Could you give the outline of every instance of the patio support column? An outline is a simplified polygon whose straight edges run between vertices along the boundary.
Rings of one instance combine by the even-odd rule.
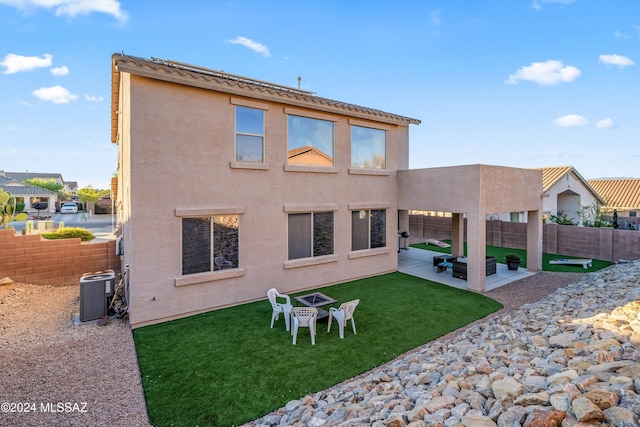
[[[467,214],[467,286],[470,291],[486,292],[486,226],[485,215],[477,212]]]
[[[452,227],[451,240],[452,244],[451,249],[451,254],[455,256],[464,256],[464,215],[461,213],[452,213]]]
[[[527,218],[527,270],[536,272],[538,271],[542,271],[542,258],[543,236],[542,214],[541,210],[536,210],[534,211],[528,211]]]

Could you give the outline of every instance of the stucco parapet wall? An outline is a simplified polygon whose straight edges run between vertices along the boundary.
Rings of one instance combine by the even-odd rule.
[[[112,59],[112,126],[117,120],[117,104],[120,78],[119,74],[123,72],[154,79],[242,96],[269,101],[347,116],[360,118],[389,124],[407,126],[411,124],[421,124],[420,120],[383,111],[316,96],[311,92],[218,71],[185,64],[170,60],[163,60],[155,58],[147,59],[121,54],[113,54]],[[112,132],[112,141],[116,143],[115,136]]]
[[[542,172],[536,170],[477,164],[471,165],[407,170],[398,170],[398,210],[428,210],[465,213],[476,213],[542,210]]]

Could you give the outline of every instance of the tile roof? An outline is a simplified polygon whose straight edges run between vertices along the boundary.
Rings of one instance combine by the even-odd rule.
[[[23,184],[16,181],[5,183],[0,183],[0,187],[2,187],[5,191],[9,192],[13,196],[50,196],[57,195],[57,193],[40,187]]]
[[[316,96],[312,92],[210,69],[170,60],[164,60],[156,58],[147,59],[123,54],[113,54],[112,59],[112,141],[117,142],[117,116],[120,70],[138,75],[216,90],[252,97],[266,98],[280,103],[299,106],[324,111],[388,123],[399,124],[420,124],[420,120],[378,110]]]
[[[543,192],[546,192],[565,176],[568,174],[573,174],[576,179],[582,182],[587,189],[598,199],[600,199],[600,202],[604,202],[600,196],[578,172],[573,166],[558,166],[554,167],[531,168],[533,169],[542,171],[543,175]]]
[[[634,178],[632,179],[600,179],[588,180],[589,183],[605,202],[607,207],[623,211],[640,209],[640,179]]]
[[[62,175],[58,173],[43,173],[21,172],[3,172],[7,177],[15,179],[17,181],[23,181],[29,179],[37,178],[44,179],[60,179],[63,183]]]

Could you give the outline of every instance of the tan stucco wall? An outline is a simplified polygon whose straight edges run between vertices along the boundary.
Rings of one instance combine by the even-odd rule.
[[[158,81],[122,73],[120,116],[130,128],[130,137],[120,138],[119,184],[130,211],[119,211],[125,243],[124,263],[130,264],[130,317],[132,326],[136,327],[249,301],[265,298],[267,290],[272,287],[287,293],[397,270],[397,211],[396,200],[398,153],[407,152],[408,127],[367,123],[387,130],[387,171],[350,171],[351,130],[348,117],[322,112],[320,116],[335,122],[335,163],[333,167],[318,167],[287,165],[287,112],[316,117],[316,113],[299,107],[291,108],[263,99],[248,99],[217,92]],[[181,277],[181,215],[194,209],[217,213],[237,213],[239,217],[240,269]],[[334,210],[334,256],[287,262],[287,213],[316,210]],[[234,162],[234,103],[245,103],[265,110],[265,164],[258,167]],[[387,247],[375,250],[351,252],[350,209],[376,209],[387,208]],[[367,122],[357,119],[359,125]]]
[[[483,213],[536,210],[541,209],[542,180],[540,171],[516,168],[478,164],[470,165],[422,169],[417,169],[398,171],[399,188],[411,188],[411,191],[401,191],[398,197],[398,209],[409,209],[467,213],[481,212]]]
[[[541,270],[542,238],[542,222],[541,218],[542,200],[542,172],[536,170],[484,165],[469,165],[437,168],[406,170],[398,171],[398,209],[409,210],[440,211],[453,213],[452,254],[463,255],[462,215],[466,215],[468,228],[467,237],[468,259],[468,287],[473,290],[486,291],[486,278],[484,272],[484,261],[486,253],[486,214],[496,212],[527,210],[528,218],[527,261],[528,269],[535,271]]]

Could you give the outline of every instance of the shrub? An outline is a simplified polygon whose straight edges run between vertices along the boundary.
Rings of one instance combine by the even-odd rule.
[[[518,255],[514,254],[508,254],[505,256],[505,260],[508,261],[512,261],[516,262],[517,261],[521,261],[521,259]]]
[[[52,232],[42,233],[41,235],[43,238],[52,240],[59,239],[79,238],[83,241],[89,241],[95,239],[95,236],[89,231],[83,228],[77,227],[59,227],[56,231]]]

